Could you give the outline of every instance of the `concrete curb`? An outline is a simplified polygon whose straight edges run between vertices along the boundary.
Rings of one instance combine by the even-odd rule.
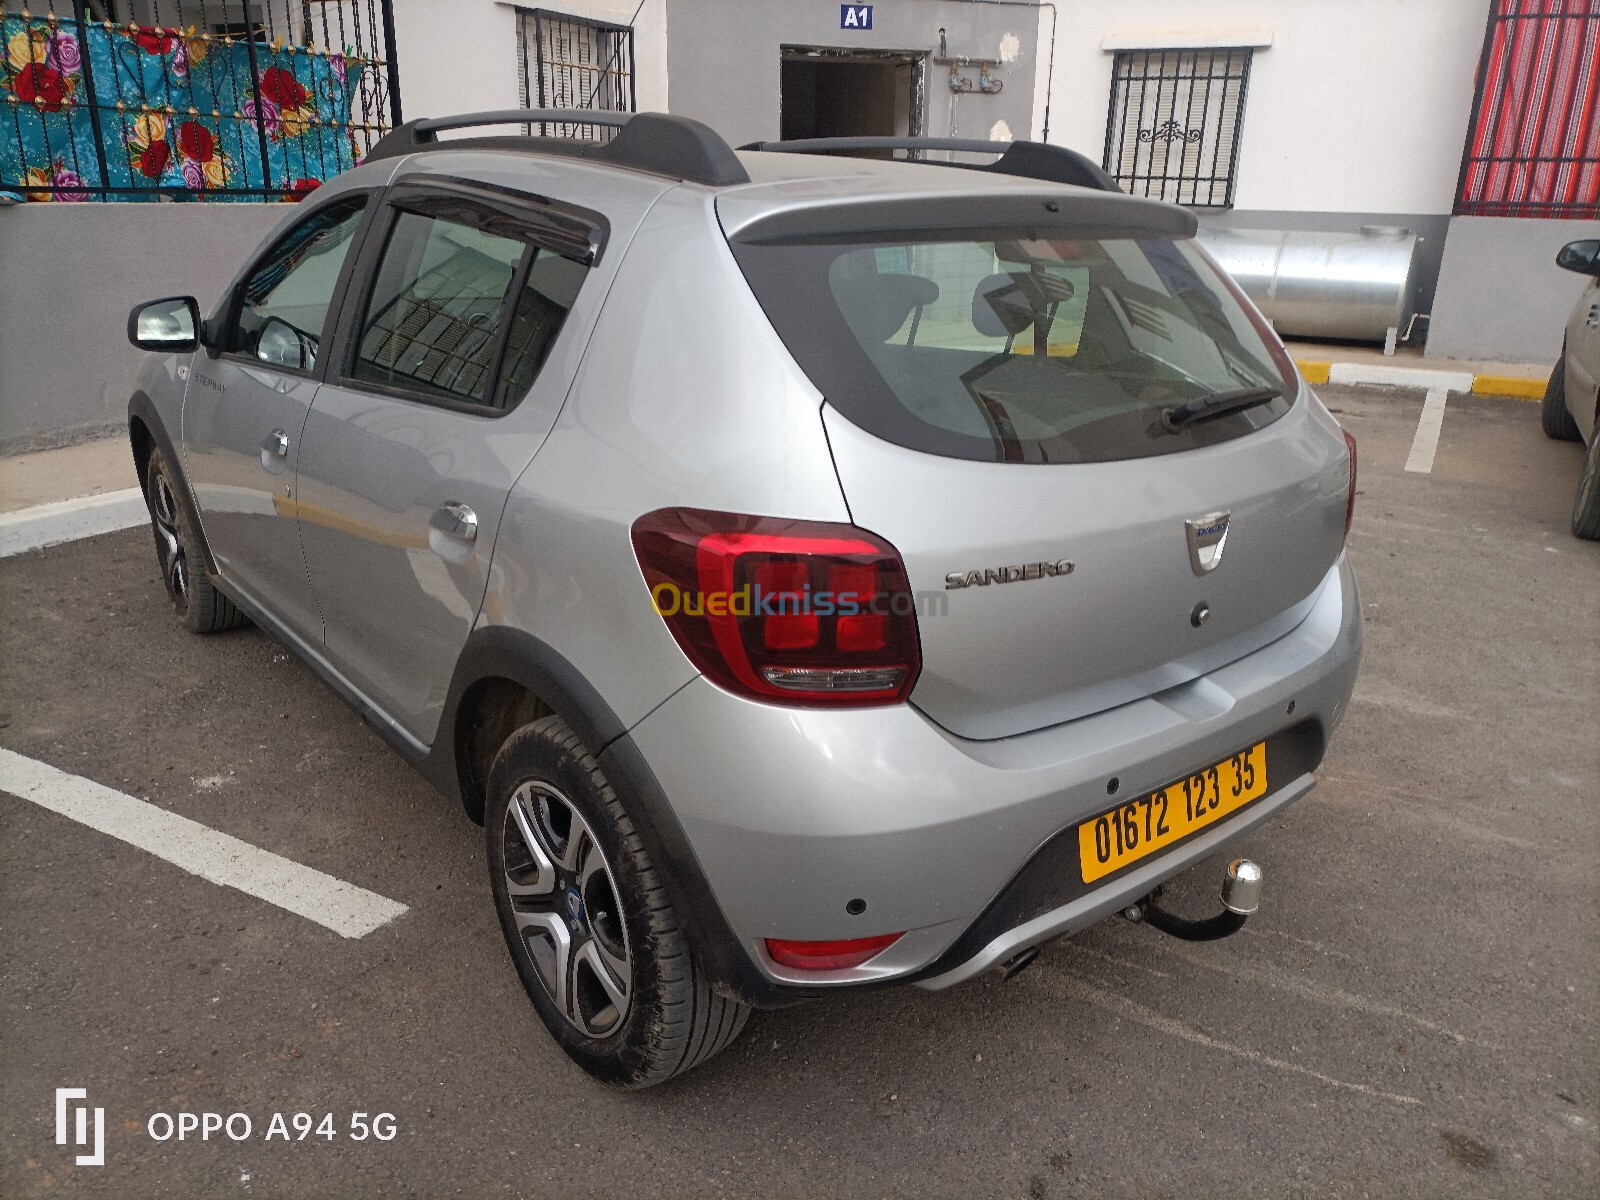
[[[87,538],[144,524],[149,518],[141,489],[136,487],[107,493],[29,507],[0,515],[0,558],[83,538]]]
[[[1504,397],[1527,401],[1541,401],[1546,387],[1546,379],[1378,364],[1297,359],[1296,364],[1308,382],[1314,385],[1326,383],[1387,386],[1469,393],[1474,395]]]

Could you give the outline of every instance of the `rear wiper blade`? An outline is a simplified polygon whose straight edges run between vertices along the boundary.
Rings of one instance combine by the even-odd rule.
[[[1214,392],[1188,401],[1181,405],[1164,409],[1161,415],[1162,425],[1170,431],[1175,431],[1188,424],[1212,419],[1260,406],[1282,397],[1282,389],[1267,386]]]

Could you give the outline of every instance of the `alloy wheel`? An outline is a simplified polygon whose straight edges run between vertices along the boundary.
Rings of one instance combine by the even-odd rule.
[[[543,782],[531,781],[518,786],[507,807],[504,822],[504,880],[522,947],[527,952],[545,989],[567,1021],[586,1036],[599,1039],[619,1030],[628,1013],[633,977],[629,947],[617,887],[599,844],[584,818],[560,791]]]
[[[1588,450],[1574,508],[1574,524],[1581,522],[1589,512],[1593,511],[1595,490],[1600,487],[1600,426],[1596,426]]]
[[[180,613],[186,610],[189,599],[189,569],[177,502],[170,483],[164,471],[157,471],[151,481],[151,504],[157,541],[158,557],[169,596]]]

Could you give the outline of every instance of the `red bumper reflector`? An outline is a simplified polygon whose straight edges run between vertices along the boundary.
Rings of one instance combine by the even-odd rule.
[[[860,966],[899,939],[901,932],[856,939],[827,941],[807,941],[766,939],[768,955],[779,965],[805,970],[836,970]]]

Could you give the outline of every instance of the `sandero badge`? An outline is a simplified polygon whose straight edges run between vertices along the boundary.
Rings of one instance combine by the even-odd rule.
[[[992,583],[1007,583],[1069,575],[1075,568],[1074,562],[1068,558],[1054,561],[1043,561],[961,572],[951,572],[945,576],[945,585],[947,590],[959,589],[974,586],[986,586]]]

